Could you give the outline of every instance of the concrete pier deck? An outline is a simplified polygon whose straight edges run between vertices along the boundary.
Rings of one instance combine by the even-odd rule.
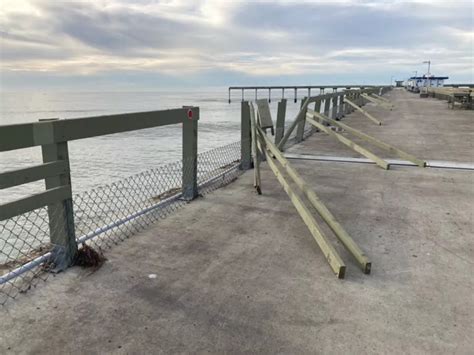
[[[108,261],[96,272],[73,268],[11,302],[1,309],[0,336],[0,353],[90,353],[293,353],[331,353],[335,354],[390,353],[469,354],[474,347],[474,267],[474,171],[401,167],[385,171],[374,165],[300,160],[290,160],[373,262],[371,275],[364,275],[332,234],[327,234],[347,264],[346,280],[337,279],[283,190],[267,166],[263,164],[261,197],[254,192],[252,170],[233,183],[191,203],[166,219],[107,252]],[[473,111],[449,110],[445,101],[423,98],[395,89],[386,96],[397,106],[392,112],[369,104],[365,108],[384,123],[379,128],[356,111],[345,118],[345,123],[425,159],[473,163],[474,117]],[[360,157],[323,133],[316,133],[288,151],[293,153]],[[383,157],[389,156],[374,148]]]

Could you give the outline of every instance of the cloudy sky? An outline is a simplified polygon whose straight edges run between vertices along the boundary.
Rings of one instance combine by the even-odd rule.
[[[298,84],[389,83],[391,76],[402,79],[414,73],[426,73],[426,65],[420,62],[431,59],[433,74],[450,76],[452,82],[473,82],[473,3],[469,0],[446,0],[380,1],[372,0],[310,1],[142,0],[0,0],[0,26],[1,90],[36,89],[68,89],[107,88],[112,90],[264,84]]]

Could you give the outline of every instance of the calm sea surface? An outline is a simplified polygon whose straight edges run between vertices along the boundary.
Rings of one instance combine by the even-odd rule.
[[[199,152],[219,147],[240,139],[240,96],[233,97],[232,103],[228,104],[227,89],[213,91],[107,92],[56,92],[0,93],[0,125],[30,122],[34,122],[42,118],[60,118],[64,119],[176,108],[186,105],[200,106],[200,116],[198,136]],[[73,192],[78,193],[102,184],[109,183],[181,158],[181,126],[175,125],[154,128],[74,141],[69,143]],[[41,163],[41,148],[35,147],[8,152],[0,153],[0,172]],[[39,192],[44,189],[42,181],[0,191],[0,201],[4,202],[16,199],[33,192]],[[292,100],[288,100],[287,119],[293,119],[301,103],[294,104]],[[276,118],[276,100],[271,103],[272,116]]]

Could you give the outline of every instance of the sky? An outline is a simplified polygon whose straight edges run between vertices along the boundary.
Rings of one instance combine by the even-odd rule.
[[[427,65],[422,61],[431,60],[431,74],[450,76],[450,82],[473,82],[473,2],[461,0],[440,0],[386,1],[382,0],[284,1],[168,0],[164,1],[142,0],[0,0],[0,91],[30,90],[148,90],[152,89],[218,87],[239,85],[389,84],[392,77],[401,80],[413,75],[426,73]]]

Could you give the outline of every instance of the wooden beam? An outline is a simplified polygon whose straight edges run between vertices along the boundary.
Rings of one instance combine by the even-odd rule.
[[[365,116],[378,125],[381,125],[382,123],[367,112],[361,108],[356,104],[350,100],[346,97],[344,101],[346,103],[347,103],[354,108],[365,115]]]
[[[293,131],[302,119],[305,117],[306,113],[306,109],[310,101],[310,98],[307,98],[301,108],[295,119],[292,123],[288,130],[285,133],[283,137],[280,141],[278,145],[279,150],[283,150],[283,148],[289,138],[289,137]]]
[[[189,120],[188,111],[191,110],[193,120],[199,116],[198,107],[146,112],[91,117],[20,124],[0,126],[0,151],[6,151],[35,146],[105,135],[180,123]]]
[[[343,261],[334,248],[329,242],[327,238],[315,219],[311,214],[307,207],[298,195],[293,190],[278,167],[273,161],[272,157],[264,150],[267,157],[267,161],[271,170],[272,170],[296,209],[323,253],[326,259],[338,278],[342,279],[345,275],[345,271],[346,267]]]
[[[260,134],[264,139],[267,147],[274,156],[305,195],[323,219],[346,248],[353,256],[357,261],[364,273],[369,274],[371,269],[371,263],[368,258],[346,231],[320,199],[311,187],[307,185],[303,178],[293,169],[288,161],[264,133],[261,129],[258,129]]]
[[[374,93],[373,93],[370,95],[385,102],[388,104],[390,104],[392,106],[394,105],[390,102],[391,101],[387,99],[382,96],[380,96]]]
[[[4,204],[0,205],[0,221],[8,219],[22,214],[42,207],[62,201],[70,197],[71,193],[71,186],[61,186],[59,187],[50,189],[40,193],[36,194]]]
[[[341,142],[355,151],[372,160],[379,166],[387,171],[389,168],[389,164],[384,160],[373,153],[362,147],[358,145],[349,139],[333,131],[329,128],[312,119],[313,115],[308,114],[307,121],[326,133],[333,137],[337,139]]]
[[[262,193],[261,188],[260,165],[260,161],[257,143],[257,133],[256,128],[255,109],[252,102],[250,104],[250,118],[251,124],[252,146],[252,152],[254,168],[254,186],[258,194],[261,195]]]
[[[392,110],[392,106],[382,101],[368,95],[369,94],[362,93],[361,96],[367,100],[377,105],[387,109]]]
[[[41,164],[25,168],[0,173],[0,189],[5,189],[11,187],[20,185],[36,181],[50,177],[55,176],[66,173],[69,171],[67,162],[61,161],[48,162],[50,163]]]
[[[374,137],[370,136],[347,125],[339,121],[336,121],[314,111],[308,109],[308,113],[309,113],[330,123],[351,133],[368,142],[397,155],[399,157],[407,160],[412,162],[421,167],[426,167],[426,162],[389,144],[382,141]]]

